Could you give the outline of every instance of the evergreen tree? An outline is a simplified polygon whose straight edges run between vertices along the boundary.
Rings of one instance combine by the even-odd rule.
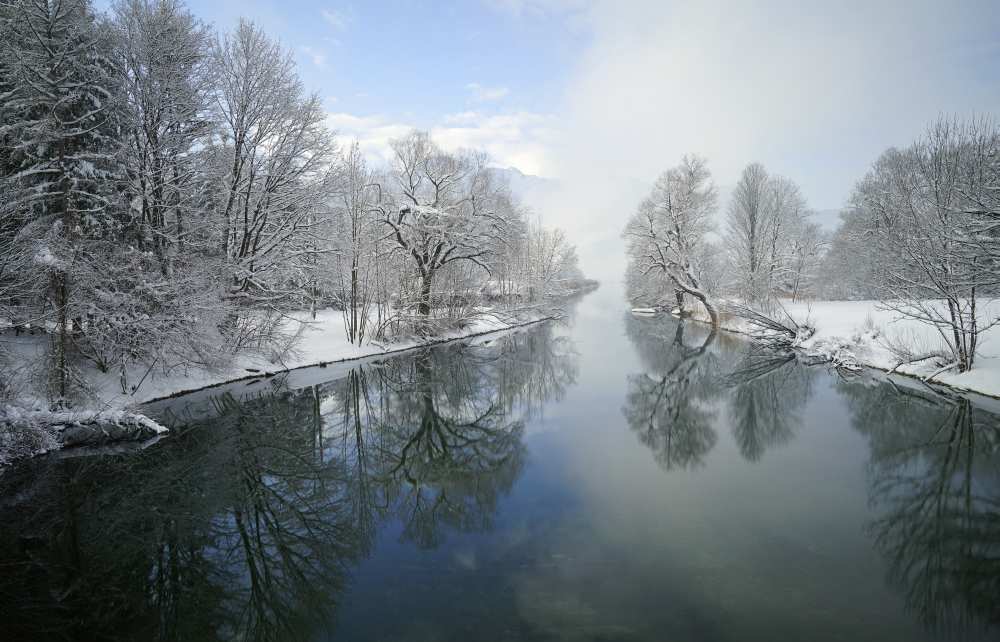
[[[51,314],[55,327],[52,355],[54,394],[59,400],[68,397],[71,334],[80,330],[85,305],[75,294],[75,275],[89,258],[88,243],[112,236],[119,227],[112,201],[117,169],[115,156],[118,138],[116,76],[112,58],[112,42],[109,27],[97,19],[87,0],[19,0],[4,4],[2,64],[8,78],[0,105],[0,135],[9,146],[4,158],[3,188],[7,209],[22,241],[34,245],[31,255],[35,267],[48,273],[45,311]]]

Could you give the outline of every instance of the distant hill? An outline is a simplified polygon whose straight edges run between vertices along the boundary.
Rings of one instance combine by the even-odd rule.
[[[559,184],[557,180],[526,174],[514,167],[498,168],[497,171],[508,180],[513,193],[521,198],[524,203],[536,210],[558,189]]]

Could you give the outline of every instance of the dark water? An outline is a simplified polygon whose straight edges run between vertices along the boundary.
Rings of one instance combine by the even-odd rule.
[[[295,640],[988,640],[1000,636],[1000,417],[966,400],[866,377],[844,379],[822,367],[807,367],[784,355],[754,354],[732,336],[709,337],[704,328],[624,315],[615,295],[600,291],[582,300],[566,324],[540,326],[481,346],[449,346],[363,366],[308,370],[256,383],[202,392],[153,409],[175,427],[170,437],[140,451],[84,457],[42,457],[0,475],[0,639]]]

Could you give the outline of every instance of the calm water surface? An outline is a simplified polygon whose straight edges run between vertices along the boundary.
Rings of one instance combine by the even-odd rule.
[[[0,475],[0,640],[42,639],[175,640],[880,640],[992,640],[1000,638],[1000,416],[970,402],[870,377],[846,378],[782,355],[754,354],[740,341],[668,320],[626,316],[615,292],[600,291],[581,300],[567,323],[544,325],[481,345],[453,345],[359,366],[303,370],[291,375],[197,393],[151,409],[174,428],[171,436],[145,449],[99,455],[38,458]]]

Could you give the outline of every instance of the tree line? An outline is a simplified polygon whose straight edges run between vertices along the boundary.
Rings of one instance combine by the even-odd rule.
[[[752,163],[744,169],[730,198],[721,231],[713,224],[719,197],[705,159],[691,155],[661,175],[624,228],[629,261],[626,282],[630,300],[636,305],[684,308],[685,296],[697,300],[717,326],[721,301],[734,302],[767,313],[787,299],[873,299],[902,316],[933,326],[959,372],[972,368],[982,333],[1000,321],[984,304],[983,298],[995,297],[1000,289],[1000,130],[990,118],[941,118],[931,125],[920,139],[904,149],[892,148],[882,154],[855,187],[837,229],[826,233],[814,219],[800,188],[790,179],[770,174],[761,163]],[[914,361],[934,356],[913,347],[897,346],[902,360]]]
[[[502,174],[482,151],[444,151],[425,132],[415,131],[394,142],[389,164],[370,166],[357,145],[339,146],[318,96],[302,86],[290,51],[251,22],[242,21],[230,32],[221,34],[195,17],[180,0],[117,0],[107,16],[96,12],[88,0],[11,0],[0,2],[0,320],[17,331],[42,331],[51,339],[42,374],[49,399],[66,402],[82,386],[82,368],[121,373],[123,391],[139,382],[125,380],[136,366],[168,370],[180,364],[216,367],[241,351],[280,352],[295,339],[288,320],[291,312],[329,306],[344,310],[344,332],[353,344],[411,332],[428,333],[468,318],[479,304],[518,306],[538,303],[582,284],[575,250],[560,231],[543,228],[511,192]],[[1,392],[10,395],[16,360],[10,354]]]

